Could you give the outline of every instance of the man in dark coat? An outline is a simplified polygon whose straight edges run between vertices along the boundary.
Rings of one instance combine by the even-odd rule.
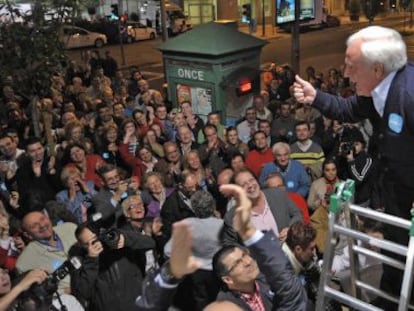
[[[410,211],[414,200],[414,130],[414,89],[412,83],[414,79],[414,65],[407,63],[406,45],[398,31],[388,28],[377,26],[369,26],[352,35],[348,40],[345,61],[346,68],[344,73],[355,85],[357,94],[346,99],[324,93],[316,89],[309,83],[297,76],[294,86],[294,95],[297,101],[303,103],[310,103],[328,117],[347,122],[356,122],[367,118],[372,122],[374,133],[370,142],[370,154],[378,158],[380,170],[377,185],[382,196],[382,201],[380,205],[373,208],[384,208],[386,213],[406,219],[411,219]],[[402,278],[402,271],[384,264],[384,271],[381,283],[381,288],[389,293],[398,295]],[[386,231],[386,238],[398,243],[407,245],[409,236],[406,231],[389,226]],[[384,309],[391,310],[395,308],[391,306]]]
[[[220,188],[229,196],[234,195],[237,203],[237,212],[234,217],[234,223],[237,223],[237,232],[248,248],[252,257],[247,255],[246,248],[243,248],[244,252],[242,257],[227,256],[229,260],[224,263],[223,272],[227,276],[235,270],[244,270],[254,280],[258,273],[257,265],[266,278],[261,284],[267,283],[274,295],[272,303],[265,305],[272,310],[287,311],[295,310],[300,311],[309,310],[308,300],[304,289],[299,279],[295,276],[288,260],[282,250],[278,240],[271,230],[265,234],[253,226],[250,216],[252,205],[246,194],[240,187],[233,185],[225,185]],[[202,264],[192,256],[191,249],[192,240],[190,227],[183,221],[174,224],[173,233],[173,248],[174,252],[171,256],[171,260],[164,265],[158,274],[150,276],[144,286],[143,295],[137,299],[138,310],[150,310],[155,311],[166,310],[171,302],[177,284],[184,276],[193,272]],[[239,300],[226,305],[227,310],[251,310],[251,308],[240,309],[235,306],[246,306],[247,304],[237,304],[243,299],[239,296]],[[236,246],[237,251],[242,249]],[[253,264],[253,258],[257,259]],[[210,310],[208,306],[205,310]]]
[[[114,311],[131,311],[136,310],[135,301],[136,297],[141,293],[141,284],[143,278],[140,267],[136,259],[136,252],[149,250],[155,247],[155,243],[151,237],[136,234],[132,231],[119,231],[119,241],[114,245],[108,245],[97,237],[96,233],[90,229],[88,223],[84,223],[79,225],[75,233],[77,239],[82,248],[80,253],[82,260],[82,267],[71,274],[71,287],[75,295],[79,300],[88,302],[90,310],[99,311],[111,310]],[[71,253],[76,254],[76,250],[72,248]]]

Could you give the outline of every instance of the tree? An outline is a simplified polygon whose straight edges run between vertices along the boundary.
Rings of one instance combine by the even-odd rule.
[[[0,81],[7,77],[12,77],[14,90],[28,101],[35,96],[43,97],[50,95],[50,82],[54,74],[62,68],[66,61],[64,46],[59,38],[61,26],[66,22],[73,21],[83,8],[90,4],[92,0],[37,0],[33,1],[32,10],[29,14],[23,14],[11,1],[6,0],[0,7],[8,11],[10,18],[9,23],[0,26],[0,69]]]

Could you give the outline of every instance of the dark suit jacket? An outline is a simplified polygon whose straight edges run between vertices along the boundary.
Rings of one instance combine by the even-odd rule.
[[[261,274],[256,280],[259,286],[260,295],[264,304],[265,310],[268,311],[272,310],[274,295],[273,291],[270,289],[269,285],[266,281],[264,276]],[[239,306],[243,310],[247,311],[251,311],[250,307],[245,300],[241,298],[240,294],[237,292],[233,292],[228,290],[226,291],[220,291],[217,296],[217,301],[230,301]]]
[[[163,233],[163,239],[166,243],[171,237],[172,225],[173,223],[189,217],[195,217],[194,211],[189,208],[185,203],[180,195],[178,190],[175,190],[165,201],[162,207],[160,215],[162,220],[163,226],[162,235]]]
[[[164,178],[164,185],[167,187],[174,187],[176,184],[178,179],[177,175],[170,172],[169,167],[169,162],[165,159],[161,159],[156,163],[154,167],[154,171],[157,172],[161,173]]]
[[[280,231],[284,228],[288,227],[295,222],[299,221],[303,221],[302,213],[292,200],[288,197],[287,193],[279,189],[273,188],[269,188],[262,190],[265,195],[267,201],[269,205],[271,211],[274,217],[279,230]],[[237,243],[241,243],[240,238],[232,226],[233,219],[234,215],[234,206],[224,215],[224,226],[222,234],[222,240],[223,244],[227,245]]]
[[[269,231],[258,241],[249,247],[253,258],[255,258],[259,266],[260,270],[265,277],[267,282],[261,281],[261,285],[266,285],[266,306],[269,307],[267,303],[270,298],[268,289],[269,285],[274,294],[272,310],[289,311],[303,311],[307,310],[308,299],[305,291],[298,277],[296,277],[288,259],[282,250],[279,242],[274,233]],[[147,275],[143,283],[142,295],[136,301],[138,310],[156,311],[167,310],[171,304],[177,287],[161,287],[156,280],[157,273]],[[238,304],[239,306],[246,307],[246,305],[232,299],[227,299]]]
[[[115,206],[112,205],[111,200],[111,199],[113,195],[110,190],[104,187],[92,198],[93,207],[92,209],[88,209],[88,214],[90,215],[94,213],[102,213],[103,218],[105,219],[110,217],[115,214],[115,219],[118,219],[123,213],[122,209],[119,203]]]
[[[315,100],[312,105],[329,118],[336,119],[347,122],[356,122],[368,118],[372,123],[374,132],[370,142],[370,154],[374,156],[377,155],[380,161],[380,165],[386,172],[386,179],[392,179],[397,183],[414,191],[414,183],[412,182],[414,177],[414,143],[414,89],[413,85],[414,77],[414,64],[408,64],[398,71],[391,84],[385,105],[384,112],[382,118],[376,111],[371,97],[362,97],[354,96],[346,99],[318,91]],[[402,123],[402,128],[400,132],[393,130],[391,125],[392,123],[391,114],[400,118]]]
[[[255,258],[259,266],[261,273],[265,275],[267,282],[275,295],[273,303],[273,310],[284,311],[296,311],[307,310],[307,296],[305,290],[298,277],[295,276],[293,269],[287,257],[284,253],[282,249],[279,241],[272,231],[268,231],[260,240],[249,247],[253,258]]]

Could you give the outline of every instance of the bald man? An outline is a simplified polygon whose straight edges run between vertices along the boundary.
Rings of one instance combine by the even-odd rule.
[[[68,259],[68,253],[70,248],[76,241],[74,233],[77,225],[70,223],[64,223],[57,226],[53,227],[49,217],[43,213],[38,211],[34,211],[26,214],[22,221],[22,228],[25,234],[33,240],[26,246],[21,254],[18,258],[16,265],[17,270],[21,273],[34,269],[42,269],[49,272],[52,272]],[[70,280],[68,276],[59,282],[59,291],[69,293],[70,289]]]

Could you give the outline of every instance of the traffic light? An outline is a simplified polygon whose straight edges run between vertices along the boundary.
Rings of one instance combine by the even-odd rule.
[[[251,4],[245,4],[243,5],[242,6],[242,22],[245,23],[250,23],[251,19]]]
[[[118,4],[112,4],[111,7],[112,8],[111,13],[111,19],[116,20],[120,19],[119,18]]]

